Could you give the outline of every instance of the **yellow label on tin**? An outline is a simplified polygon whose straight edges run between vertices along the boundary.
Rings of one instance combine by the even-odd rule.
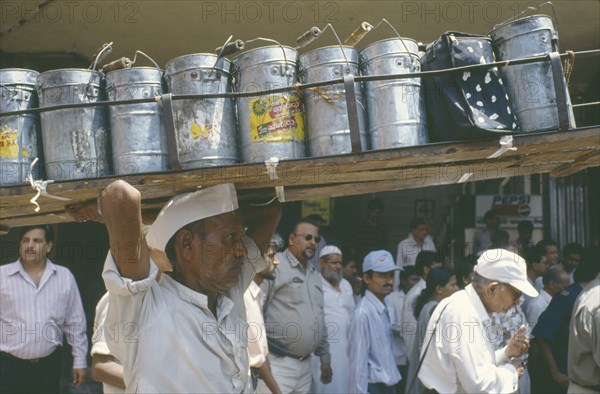
[[[303,120],[302,107],[298,97],[294,95],[290,97],[278,96],[263,97],[252,99],[249,104],[251,112],[250,116],[251,142],[280,142],[303,141],[305,137]]]
[[[193,140],[209,141],[213,139],[215,134],[218,133],[218,126],[214,124],[206,124],[203,126],[193,122],[190,128],[190,134]]]
[[[9,129],[0,126],[0,158],[10,159],[14,159],[19,158],[18,134],[16,131]],[[29,157],[29,153],[26,148],[23,148],[23,157],[27,158]]]

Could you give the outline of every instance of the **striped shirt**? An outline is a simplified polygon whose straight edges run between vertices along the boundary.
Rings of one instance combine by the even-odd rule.
[[[368,383],[381,383],[390,386],[397,384],[401,379],[392,350],[392,330],[387,308],[377,297],[367,290],[364,296],[358,304],[353,314],[350,325],[349,338],[350,379],[350,393],[367,393]]]
[[[86,320],[79,292],[74,277],[67,268],[53,264],[50,260],[46,260],[46,266],[38,287],[24,269],[20,260],[0,267],[0,350],[21,359],[33,359],[46,357],[62,345],[64,335],[72,347],[73,361],[73,368],[86,368],[88,343],[86,333]]]

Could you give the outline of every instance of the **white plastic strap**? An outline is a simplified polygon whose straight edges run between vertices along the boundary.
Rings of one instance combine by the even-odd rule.
[[[30,165],[30,170],[28,175],[28,179],[30,184],[33,189],[37,191],[36,195],[29,201],[37,207],[33,210],[36,212],[39,212],[40,206],[37,202],[37,200],[41,195],[51,198],[62,201],[69,201],[72,199],[63,197],[50,194],[47,191],[47,185],[54,182],[53,180],[48,180],[44,181],[40,180],[33,180],[32,174],[34,165],[38,162],[38,158],[35,158]]]
[[[278,175],[276,170],[279,163],[278,157],[272,157],[264,162],[265,163],[270,180],[274,180],[279,179]],[[285,195],[283,186],[276,186],[275,189],[277,199],[281,202],[285,202]]]
[[[518,149],[513,146],[513,136],[502,136],[499,141],[501,147],[494,153],[487,157],[487,159],[491,159],[499,157],[507,151],[510,150],[514,151]],[[464,173],[457,183],[463,183],[467,181],[474,173]]]

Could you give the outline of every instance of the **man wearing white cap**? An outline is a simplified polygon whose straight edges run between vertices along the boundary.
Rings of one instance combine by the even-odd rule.
[[[155,393],[160,392],[242,392],[248,388],[248,363],[246,323],[243,295],[254,275],[266,266],[262,255],[279,220],[279,204],[271,205],[258,217],[243,216],[239,211],[235,189],[232,184],[223,184],[176,196],[166,204],[144,238],[142,228],[140,192],[124,181],[115,181],[104,189],[99,204],[110,237],[110,251],[106,260],[103,276],[110,298],[106,320],[108,348],[122,362],[127,392]],[[168,257],[173,267],[173,274],[157,276],[158,270],[155,262]],[[247,237],[243,225],[248,226]]]
[[[392,348],[392,330],[388,311],[384,302],[385,297],[392,292],[395,271],[400,270],[396,265],[390,253],[384,250],[378,250],[368,253],[363,262],[363,281],[368,286],[364,296],[359,302],[352,316],[349,333],[350,393],[391,394],[396,394],[396,385],[401,379],[396,363]]]
[[[313,355],[312,360],[312,368],[313,386],[311,392],[316,394],[325,393],[349,393],[349,382],[347,374],[349,367],[349,362],[347,354],[348,346],[348,338],[347,334],[351,316],[355,306],[352,288],[349,282],[343,278],[342,269],[342,251],[336,246],[328,245],[321,249],[319,256],[320,268],[324,301],[324,315],[325,325],[328,332],[329,351],[331,355],[332,379],[330,383],[324,384],[321,379],[320,359]]]
[[[491,313],[496,312],[505,312],[519,303],[522,293],[535,297],[537,292],[527,279],[525,261],[517,254],[501,249],[489,249],[481,255],[475,268],[473,282],[462,291],[458,292],[442,301],[435,310],[429,322],[421,356],[422,363],[418,377],[427,389],[443,393],[465,392],[470,393],[514,393],[518,387],[518,380],[523,371],[520,361],[513,359],[526,353],[530,347],[524,325],[516,332],[504,348],[494,351],[494,330],[491,326]]]

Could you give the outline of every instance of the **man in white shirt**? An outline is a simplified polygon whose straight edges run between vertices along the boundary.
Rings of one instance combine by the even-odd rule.
[[[222,184],[175,196],[161,211],[144,238],[142,230],[141,193],[124,181],[115,181],[105,188],[99,199],[100,211],[108,229],[111,248],[106,260],[103,277],[110,296],[106,324],[113,329],[105,332],[110,352],[123,363],[125,381],[128,392],[158,393],[163,392],[242,392],[248,388],[247,326],[243,295],[256,273],[265,267],[263,256],[279,219],[280,205],[275,204],[240,212],[234,185]],[[168,258],[174,268],[171,275],[162,274],[157,280],[158,269],[155,261]]]
[[[398,244],[396,259],[396,265],[402,269],[408,266],[414,266],[418,255],[422,250],[436,252],[436,248],[432,238],[428,233],[428,226],[426,221],[421,218],[416,218],[411,221],[410,228],[410,234]],[[398,286],[399,282],[399,271],[397,271],[395,277],[395,286]]]
[[[493,210],[488,210],[484,215],[485,228],[480,229],[475,233],[474,238],[474,249],[476,256],[479,256],[491,245],[493,236],[495,231],[499,230],[501,223],[501,219],[499,215]]]
[[[86,320],[78,288],[75,279],[69,270],[62,266],[53,264],[47,257],[53,246],[53,232],[51,226],[36,225],[23,228],[19,240],[19,250],[20,258],[15,262],[0,267],[0,317],[2,336],[0,343],[0,393],[14,392],[27,393],[58,392],[61,373],[61,350],[64,336],[71,346],[73,358],[72,381],[77,388],[84,382],[87,371],[87,351]]]
[[[518,389],[518,380],[523,371],[520,361],[510,361],[526,353],[529,348],[529,341],[525,333],[525,326],[520,327],[504,348],[494,351],[494,330],[491,325],[491,313],[496,312],[506,312],[518,304],[522,293],[537,297],[537,292],[527,280],[525,261],[517,254],[501,249],[491,249],[484,252],[478,260],[473,281],[464,291],[460,291],[440,302],[429,321],[421,355],[422,363],[418,377],[426,388],[442,393],[455,393],[459,392],[476,393],[512,393]]]
[[[540,291],[542,290],[537,288],[536,282],[540,277],[540,280],[549,267],[548,262],[543,248],[537,247],[533,247],[528,250],[526,258],[527,270],[527,278],[530,284],[536,288],[536,290]],[[533,298],[525,296],[521,307],[524,313],[527,314],[528,307]]]
[[[431,269],[444,266],[442,256],[434,252],[427,251],[423,251],[418,254],[416,265],[416,272],[421,278],[408,292],[405,297],[402,312],[402,317],[401,321],[402,327],[402,336],[406,345],[406,350],[407,354],[411,354],[414,345],[417,327],[417,321],[414,315],[414,310],[416,298],[420,295],[422,290],[426,287],[426,280]]]
[[[347,372],[349,368],[348,349],[348,330],[351,316],[355,306],[351,284],[343,278],[342,269],[342,252],[337,246],[327,245],[321,250],[319,258],[324,302],[324,321],[328,334],[329,350],[331,357],[332,378],[330,383],[325,384],[321,380],[321,365],[320,358],[312,354],[312,376],[313,380],[311,392],[319,394],[332,393],[330,394],[345,393],[349,392],[349,383]]]

